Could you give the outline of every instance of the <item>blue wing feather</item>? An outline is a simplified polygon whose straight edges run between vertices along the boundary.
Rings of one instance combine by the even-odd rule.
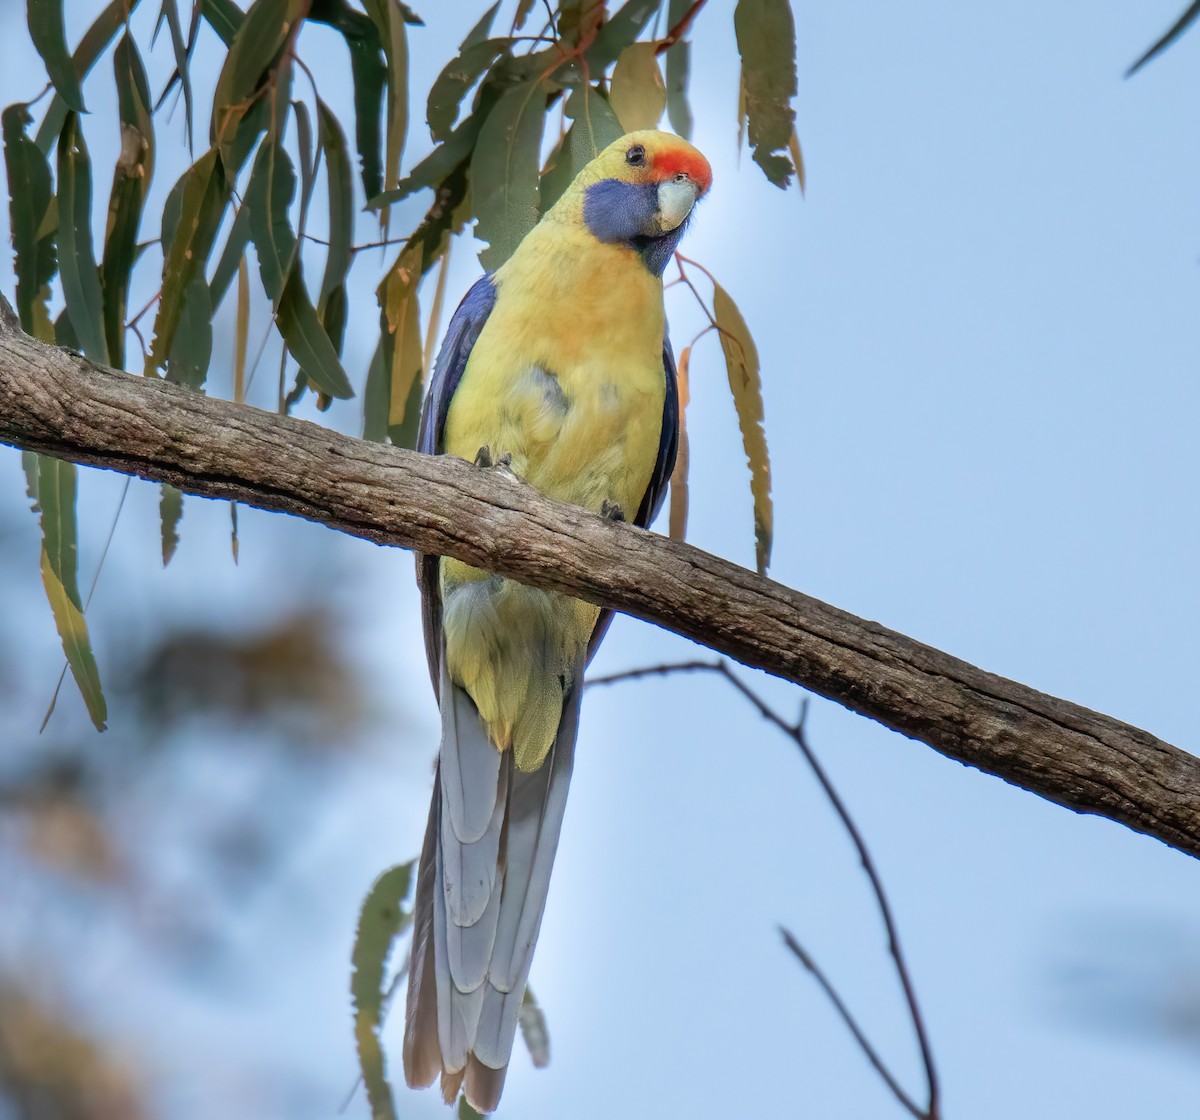
[[[496,290],[489,274],[485,275],[472,286],[455,311],[442,344],[422,409],[417,446],[418,450],[427,454],[440,454],[443,449],[443,434],[450,402],[461,381],[470,354],[495,304]],[[439,557],[417,554],[418,583],[421,591],[427,657],[435,692],[440,695],[441,623],[441,606],[438,575]]]

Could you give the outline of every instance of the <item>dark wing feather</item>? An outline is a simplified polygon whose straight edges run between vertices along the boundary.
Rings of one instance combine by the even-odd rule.
[[[679,403],[677,370],[669,338],[664,334],[663,349],[663,362],[665,378],[665,390],[662,427],[657,457],[649,485],[634,520],[639,527],[648,528],[659,512],[665,499],[677,456],[679,433]],[[588,661],[593,656],[611,623],[613,611],[602,610],[589,642]]]
[[[473,285],[459,305],[448,327],[423,405],[416,449],[426,454],[440,454],[443,449],[443,433],[451,400],[460,383],[471,352],[495,304],[496,290],[489,275],[485,275]],[[438,557],[417,554],[417,577],[422,596],[422,605],[427,656],[435,693],[439,693],[441,648],[441,606],[438,575]]]

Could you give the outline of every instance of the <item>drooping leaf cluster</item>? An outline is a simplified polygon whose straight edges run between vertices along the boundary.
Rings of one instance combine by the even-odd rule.
[[[268,329],[280,342],[278,409],[288,412],[310,394],[322,411],[335,399],[361,396],[363,437],[413,446],[420,395],[434,355],[452,239],[472,225],[485,269],[497,269],[587,162],[626,131],[668,125],[690,138],[690,39],[705,22],[720,30],[705,0],[562,0],[558,4],[500,3],[464,17],[464,38],[426,92],[409,89],[409,57],[423,26],[417,11],[396,0],[159,0],[153,40],[140,42],[129,22],[142,0],[109,0],[72,48],[62,0],[26,0],[29,35],[47,70],[50,96],[10,105],[0,117],[8,185],[18,314],[25,332],[103,362],[205,393],[214,360],[213,322],[227,298],[236,304],[231,396],[244,401],[266,342],[251,341],[252,305],[270,305]],[[791,106],[796,92],[795,37],[788,0],[738,0],[732,21],[742,72],[737,125],[746,125],[754,160],[777,187],[804,176]],[[89,634],[76,550],[76,467],[27,453],[27,486],[43,529],[42,576],[70,670],[98,729],[108,716]],[[711,299],[695,287],[680,257],[678,278],[696,296],[720,345],[749,463],[758,567],[768,563],[772,517],[758,354],[741,311],[711,275]],[[391,1108],[377,1030],[387,1004],[382,985],[386,955],[407,924],[408,866],[384,876],[366,902],[355,957],[353,992],[361,1065],[375,1115]],[[378,332],[365,370],[346,365],[349,279],[367,245],[393,249],[377,276]],[[304,62],[312,24],[340,37],[354,119],[340,119]],[[162,120],[180,102],[175,128],[191,159],[156,213],[146,207],[160,157]],[[92,224],[93,193],[104,188],[87,146],[106,130],[119,141],[102,235]],[[88,116],[84,90],[104,56],[111,57],[118,120]],[[168,563],[179,542],[184,495],[161,486],[161,554]],[[671,533],[682,538],[687,520],[687,430],[672,486]],[[536,1063],[548,1060],[545,1019],[532,997],[522,1011],[521,1029]],[[217,50],[221,57],[210,107],[199,104],[194,65]],[[405,156],[420,101],[432,146],[416,160]],[[144,57],[152,49],[168,52],[169,80],[151,90]],[[680,350],[680,380],[685,407],[697,335]],[[406,233],[399,227],[420,194],[424,212]],[[129,306],[135,282],[155,293],[142,307]],[[233,553],[237,557],[237,508],[231,505]],[[317,207],[324,238],[310,234]]]
[[[422,30],[420,16],[399,0],[252,0],[161,0],[155,24],[174,69],[163,90],[151,91],[140,44],[128,23],[140,0],[109,0],[71,52],[61,0],[27,0],[28,31],[50,77],[50,99],[10,105],[1,119],[8,182],[18,315],[27,333],[102,361],[204,392],[213,358],[213,319],[236,286],[233,397],[241,402],[263,347],[248,344],[255,277],[282,345],[279,408],[287,411],[312,392],[319,408],[361,392],[364,437],[412,446],[420,396],[442,313],[450,242],[472,221],[485,268],[496,269],[590,159],[625,131],[658,126],[665,112],[679,134],[690,135],[690,39],[706,0],[563,0],[558,5],[493,4],[480,14],[423,99],[432,150],[405,166],[409,123],[409,38]],[[754,159],[777,186],[804,174],[794,127],[795,36],[788,0],[738,0],[733,19],[742,72],[739,125],[744,115]],[[30,461],[30,479],[56,478],[55,498],[40,505],[47,543],[46,586],[71,671],[99,728],[105,709],[71,552],[55,553],[53,540],[75,538],[75,467]],[[721,343],[751,472],[758,565],[766,568],[772,514],[758,360],[743,316],[715,280],[711,306],[689,282]],[[223,50],[204,148],[169,191],[157,226],[145,207],[157,164],[156,115],[182,98],[182,137],[194,152],[197,104],[191,67],[201,35]],[[347,284],[365,227],[374,225],[374,242],[398,246],[378,283],[379,332],[367,369],[348,372],[343,360],[349,310]],[[355,119],[343,122],[304,74],[305,28],[316,23],[333,29],[344,43]],[[116,126],[119,136],[103,238],[92,227],[92,200],[97,184],[85,134]],[[85,117],[84,89],[96,64],[110,49],[119,120]],[[161,487],[162,557],[168,562],[177,546],[184,499],[176,489]],[[325,204],[324,262],[319,278],[305,275],[317,240],[307,232],[319,182]],[[156,293],[140,311],[128,307],[134,277],[155,266],[154,243],[162,253]],[[422,191],[430,201],[409,234],[390,238],[399,205]],[[686,519],[686,454],[676,475],[671,531],[681,537]],[[434,272],[431,314],[422,317],[418,298]],[[286,368],[296,371],[292,391],[283,392]]]

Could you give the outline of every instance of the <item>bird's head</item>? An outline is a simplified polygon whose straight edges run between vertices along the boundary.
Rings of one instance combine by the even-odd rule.
[[[610,145],[583,169],[570,190],[580,197],[582,218],[589,232],[602,242],[625,244],[639,253],[651,271],[660,276],[677,245],[697,200],[708,191],[713,174],[706,158],[688,142],[665,132],[647,130],[629,133]]]

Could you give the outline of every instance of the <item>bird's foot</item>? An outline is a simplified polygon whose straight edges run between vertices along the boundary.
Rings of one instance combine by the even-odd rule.
[[[492,469],[503,475],[519,481],[519,477],[512,468],[512,454],[508,452],[494,458],[489,445],[484,445],[479,448],[474,461],[475,466],[482,469]]]
[[[626,518],[622,507],[619,503],[611,502],[606,499],[601,502],[600,515],[609,520],[616,522],[625,522]]]

